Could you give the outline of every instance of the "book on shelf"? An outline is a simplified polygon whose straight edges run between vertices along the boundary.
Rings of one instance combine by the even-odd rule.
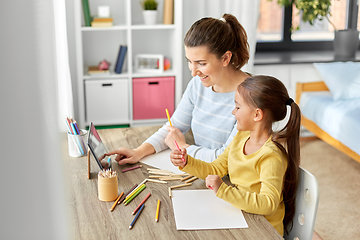
[[[163,24],[173,24],[174,10],[174,0],[164,0],[164,9],[163,20]]]
[[[113,18],[109,17],[102,17],[94,16],[93,18],[93,22],[113,22]]]
[[[98,66],[89,66],[88,69],[88,74],[91,75],[109,75],[110,73],[109,69],[104,70],[100,70]]]
[[[91,26],[91,18],[89,5],[89,1],[87,0],[82,0],[83,10],[85,25],[86,26]]]
[[[113,22],[112,21],[110,22],[98,22],[92,21],[91,24],[92,27],[111,27],[113,26]]]
[[[123,66],[124,60],[127,50],[127,46],[123,45],[120,45],[119,51],[118,54],[116,63],[115,68],[115,73],[120,74],[122,72],[122,68]]]

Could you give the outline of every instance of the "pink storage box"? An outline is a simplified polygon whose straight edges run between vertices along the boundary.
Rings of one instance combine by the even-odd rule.
[[[133,78],[133,120],[148,119],[152,119],[167,118],[165,109],[168,109],[170,117],[174,111],[174,95],[175,77],[154,77],[150,78]]]

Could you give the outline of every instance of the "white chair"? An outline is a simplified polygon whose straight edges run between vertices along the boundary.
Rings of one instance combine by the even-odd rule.
[[[300,167],[299,172],[299,181],[298,185],[296,198],[295,203],[296,208],[295,213],[293,220],[293,227],[287,236],[285,231],[284,236],[285,240],[312,240],[313,234],[317,212],[318,205],[319,199],[319,189],[317,179],[311,173],[304,169]]]

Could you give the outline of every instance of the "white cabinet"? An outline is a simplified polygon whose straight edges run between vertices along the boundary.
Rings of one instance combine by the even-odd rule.
[[[129,102],[128,85],[129,81],[126,79],[117,80],[119,79],[105,79],[101,80],[85,80],[85,95],[86,109],[85,114],[87,119],[99,125],[106,125],[113,124],[115,121],[119,124],[127,124],[130,115],[129,106]]]
[[[156,25],[144,25],[140,0],[89,0],[90,12],[91,16],[96,16],[98,7],[106,5],[110,7],[110,12],[113,22],[113,27],[85,27],[84,21],[82,1],[76,0],[74,4],[75,43],[76,49],[78,112],[79,110],[78,124],[83,128],[88,125],[90,121],[97,125],[110,125],[127,124],[131,125],[142,124],[159,124],[166,121],[165,109],[163,119],[151,119],[139,121],[133,119],[132,84],[132,78],[161,77],[175,77],[175,104],[179,103],[182,93],[182,65],[183,55],[182,32],[182,0],[174,0],[174,23],[167,25],[163,24],[164,0],[158,0],[158,16]],[[135,58],[137,54],[160,54],[169,59],[171,63],[170,69],[159,73],[150,73],[136,72],[135,65]],[[87,75],[88,66],[96,66],[104,59],[110,62],[110,74],[101,76]],[[116,74],[114,70],[120,45],[127,45],[127,51],[121,74]],[[104,96],[106,91],[113,92],[121,88],[121,96]],[[112,87],[106,88],[101,85],[111,82]],[[90,104],[94,99],[97,105]],[[112,113],[116,108],[118,113]]]

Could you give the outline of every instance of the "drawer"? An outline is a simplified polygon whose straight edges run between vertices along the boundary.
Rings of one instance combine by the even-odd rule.
[[[135,78],[132,80],[133,86],[133,120],[146,119],[152,119],[167,118],[166,114],[165,109],[168,109],[170,116],[174,111],[174,106],[175,84],[175,77],[154,77],[150,78]]]
[[[129,107],[128,80],[110,79],[108,80],[105,79],[101,80],[85,80],[85,94],[86,120],[89,124],[90,121],[98,125],[103,125],[118,124],[129,123]]]

